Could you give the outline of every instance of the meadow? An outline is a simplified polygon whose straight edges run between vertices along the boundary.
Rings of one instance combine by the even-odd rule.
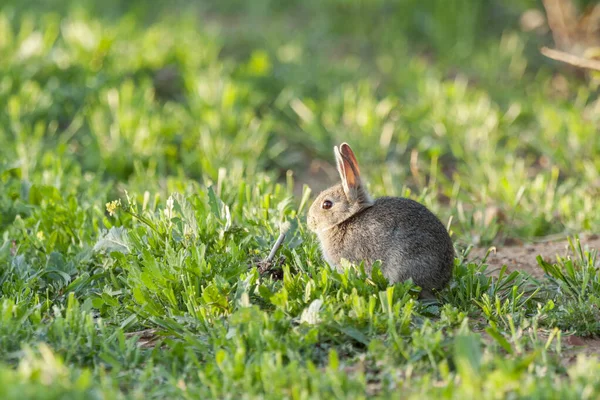
[[[600,281],[598,250],[584,241],[600,232],[600,75],[571,68],[540,55],[540,46],[554,46],[548,26],[524,29],[522,15],[532,9],[543,15],[543,6],[534,0],[368,0],[175,2],[99,0],[4,0],[0,6],[0,361],[0,399],[259,399],[360,398],[595,399],[600,395]],[[419,288],[408,282],[389,285],[377,270],[369,277],[358,264],[340,274],[322,261],[317,238],[306,228],[306,211],[318,191],[338,181],[332,148],[345,140],[353,146],[372,194],[406,196],[427,205],[449,227],[457,252],[452,283],[432,301],[418,300]],[[558,254],[540,255],[527,271],[487,263],[492,250],[550,240],[564,240],[568,247]],[[285,222],[292,227],[270,268],[261,268]]]

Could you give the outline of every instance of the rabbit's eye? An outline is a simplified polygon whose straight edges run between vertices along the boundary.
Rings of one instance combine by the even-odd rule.
[[[322,208],[327,210],[331,208],[333,205],[333,203],[329,200],[325,200],[322,205]]]

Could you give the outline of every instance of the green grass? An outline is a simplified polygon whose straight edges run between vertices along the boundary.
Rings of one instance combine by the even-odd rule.
[[[599,357],[573,356],[565,335],[600,336],[600,281],[598,251],[581,247],[576,235],[599,231],[600,120],[597,76],[580,77],[539,56],[536,48],[551,38],[519,31],[518,16],[538,2],[454,0],[449,13],[446,1],[228,1],[215,5],[186,3],[52,0],[41,4],[9,0],[0,7],[0,229],[0,398],[368,398],[438,398],[596,398],[600,392]],[[453,281],[436,302],[419,302],[418,289],[409,282],[389,286],[380,273],[367,277],[359,264],[340,274],[324,265],[316,238],[307,231],[304,217],[315,188],[336,180],[325,171],[310,175],[313,160],[333,164],[332,146],[342,141],[351,142],[374,195],[407,195],[429,206],[450,227],[458,253]],[[530,241],[548,235],[571,236],[574,257],[539,262],[545,278],[535,279],[517,272],[490,275],[485,261],[472,258],[469,246],[501,245],[508,240]],[[283,221],[292,225],[272,273],[259,274],[258,263],[267,256]],[[152,329],[149,343],[137,333]]]

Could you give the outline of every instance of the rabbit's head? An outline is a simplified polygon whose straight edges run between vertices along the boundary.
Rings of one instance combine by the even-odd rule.
[[[311,206],[308,212],[308,225],[309,229],[317,233],[322,233],[338,225],[359,212],[371,206],[373,203],[361,180],[359,167],[355,156],[348,143],[343,143],[339,148],[335,145],[334,150],[337,166],[341,179],[341,183],[323,191],[317,197]]]

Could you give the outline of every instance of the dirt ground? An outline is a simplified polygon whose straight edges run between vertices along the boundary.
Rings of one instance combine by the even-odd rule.
[[[544,274],[542,269],[537,263],[536,259],[538,255],[541,255],[545,261],[552,262],[556,261],[556,256],[574,256],[567,240],[559,240],[555,241],[548,241],[517,246],[511,246],[499,247],[488,256],[487,261],[489,271],[498,271],[503,265],[507,266],[509,271],[517,270],[526,272],[536,278],[541,278]],[[600,235],[594,234],[580,237],[580,241],[583,249],[600,249]],[[468,258],[476,260],[483,258],[489,248],[476,248],[471,251]]]
[[[600,357],[600,339],[596,338],[585,338],[573,335],[562,338],[561,344],[563,345],[564,349],[562,353],[565,357],[563,361],[563,365],[570,365],[575,363],[579,355],[582,354],[588,357]]]
[[[536,258],[539,254],[548,262],[556,261],[557,255],[562,257],[574,255],[567,240],[557,240],[530,244],[500,247],[490,254],[487,259],[488,269],[492,274],[497,273],[502,266],[506,265],[509,271],[523,271],[536,278],[542,278],[544,274],[542,269],[537,262]],[[589,357],[600,357],[600,338],[587,338],[574,335],[562,337],[563,354],[564,358],[563,364],[567,366],[575,363],[579,355],[583,354]],[[585,250],[600,249],[600,235],[594,234],[580,237],[581,246]],[[476,260],[483,258],[489,248],[476,248],[471,251],[468,258]],[[540,333],[540,338],[544,335]]]

